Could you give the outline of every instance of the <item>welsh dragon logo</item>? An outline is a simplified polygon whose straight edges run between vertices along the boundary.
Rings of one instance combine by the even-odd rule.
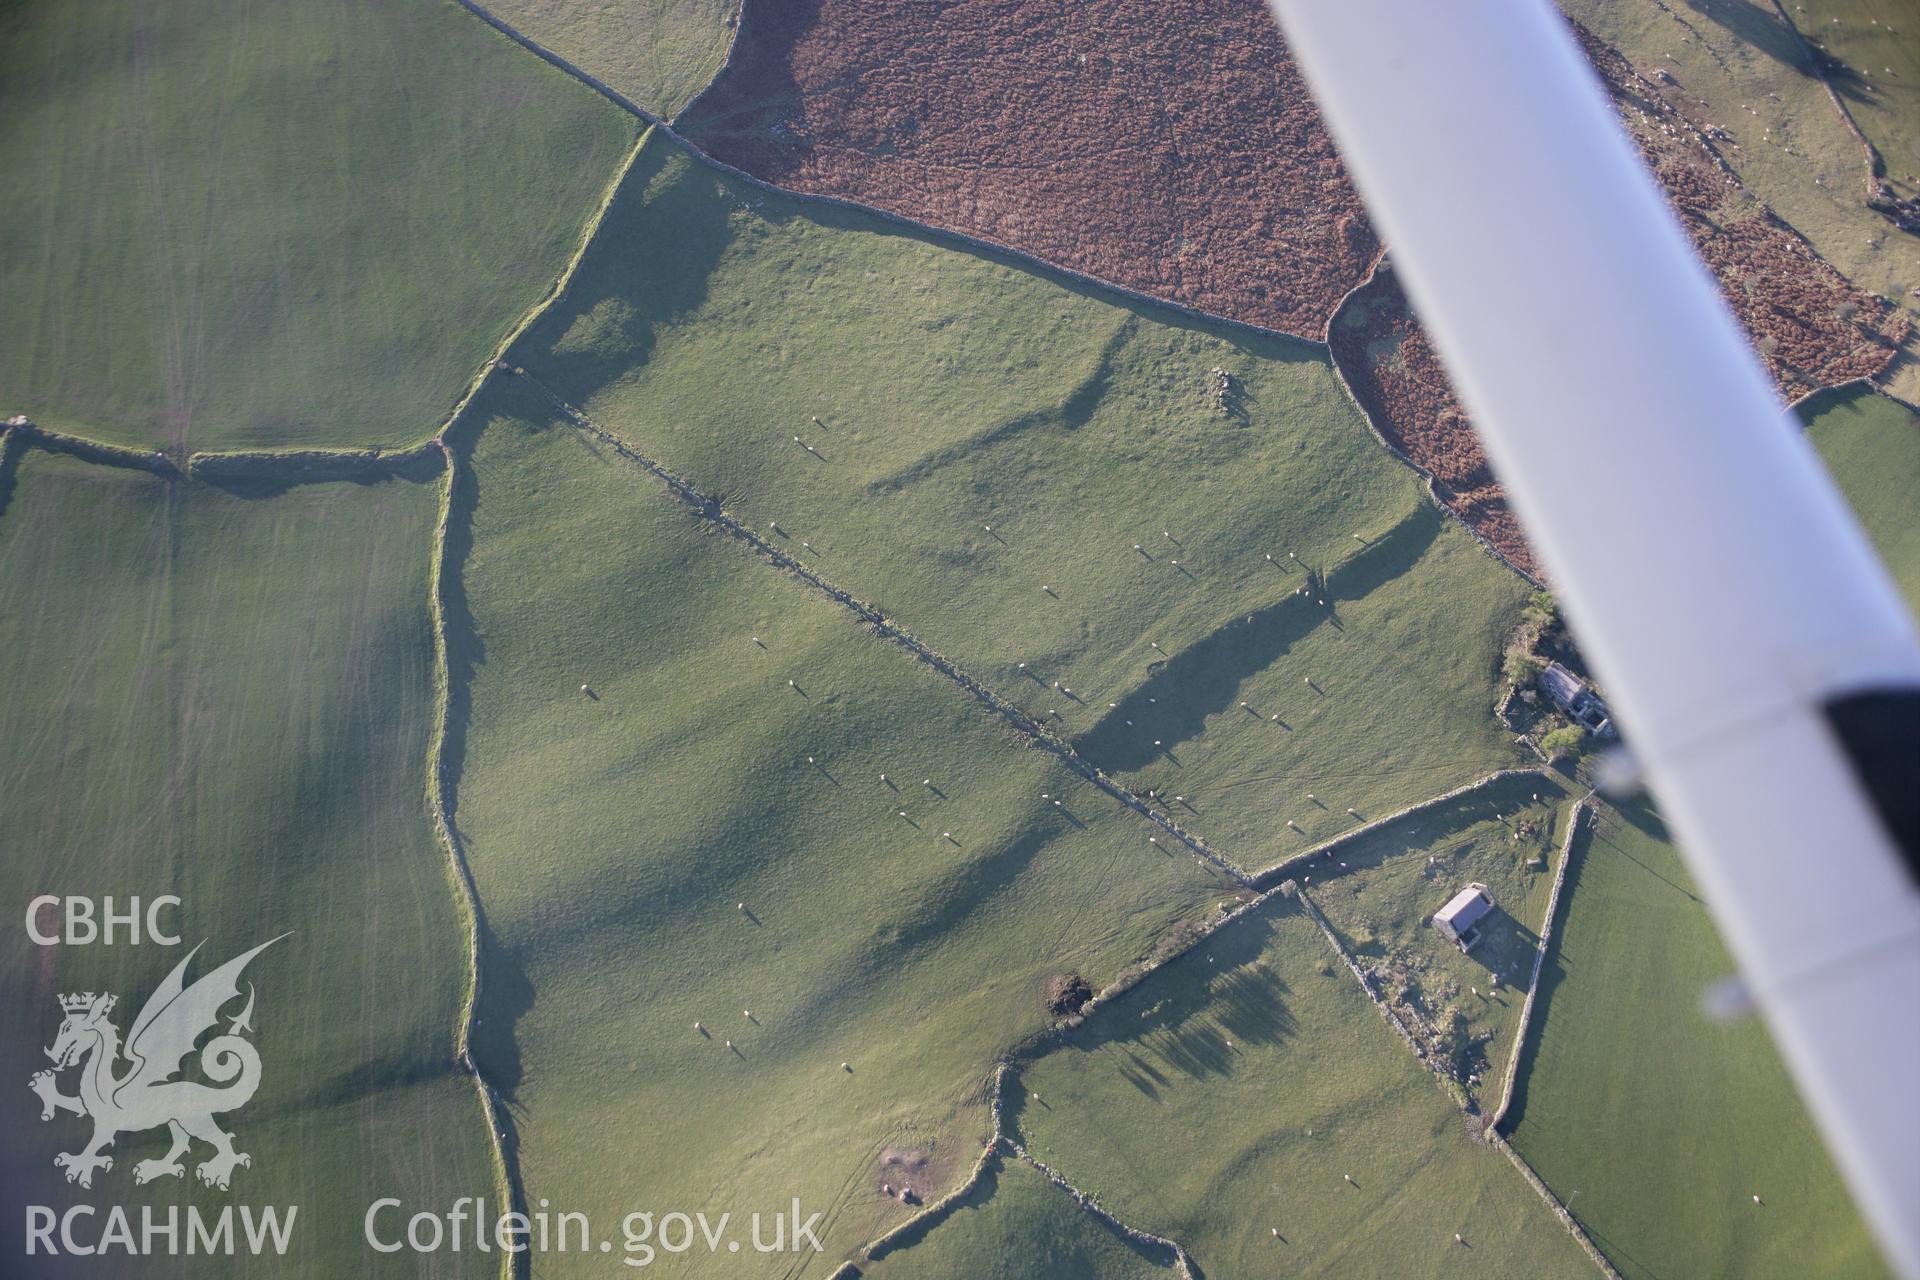
[[[236,1167],[251,1165],[250,1156],[235,1149],[232,1135],[222,1130],[212,1117],[237,1110],[252,1098],[260,1081],[261,1063],[257,1049],[242,1036],[252,1030],[253,992],[249,983],[245,1008],[199,1050],[199,1069],[214,1085],[175,1078],[205,1032],[217,1029],[221,1009],[240,995],[238,979],[248,962],[279,939],[275,937],[185,986],[183,974],[198,945],[166,976],[135,1019],[123,1044],[111,1016],[117,997],[89,992],[59,997],[65,1017],[48,1054],[55,1066],[35,1074],[28,1084],[42,1100],[44,1121],[63,1111],[93,1119],[93,1137],[80,1151],[53,1157],[68,1181],[90,1188],[95,1170],[111,1170],[114,1160],[103,1152],[120,1135],[166,1126],[173,1145],[163,1158],[140,1160],[133,1169],[136,1184],[185,1173],[182,1161],[195,1138],[215,1149],[196,1174],[207,1185],[226,1190]],[[71,1096],[59,1092],[57,1074],[79,1065],[79,1094]]]

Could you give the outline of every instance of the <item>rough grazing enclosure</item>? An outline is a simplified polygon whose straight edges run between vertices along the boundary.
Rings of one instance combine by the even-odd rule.
[[[1369,269],[1380,249],[1335,150],[1265,8],[1256,0],[1197,0],[1174,15],[1148,0],[1067,0],[904,6],[880,0],[799,0],[748,5],[734,64],[681,121],[685,133],[718,158],[785,187],[849,199],[1041,256],[1047,261],[1168,300],[1318,340],[1339,300]]]
[[[1414,315],[1392,271],[1384,266],[1345,303],[1328,334],[1334,360],[1371,421],[1394,449],[1432,475],[1436,496],[1511,562],[1530,573],[1539,572],[1532,550],[1494,475],[1464,410],[1459,406],[1438,357]]]
[[[1328,318],[1378,258],[1378,243],[1279,34],[1259,0],[1203,0],[1171,14],[1143,0],[1022,0],[944,5],[936,14],[867,0],[748,5],[733,66],[681,121],[686,134],[718,158],[789,189],[848,199],[1019,250],[1132,290],[1292,334],[1331,340],[1354,390],[1390,443],[1436,477],[1444,502],[1520,567],[1533,571],[1532,556],[1426,339],[1391,285],[1378,288],[1334,323]],[[1575,27],[1727,296],[1788,397],[1882,371],[1895,356],[1909,324],[1891,303],[1850,284],[1739,184],[1710,139],[1700,133],[1610,46]],[[938,68],[914,50],[940,49]],[[1564,319],[1577,335],[1578,300]]]

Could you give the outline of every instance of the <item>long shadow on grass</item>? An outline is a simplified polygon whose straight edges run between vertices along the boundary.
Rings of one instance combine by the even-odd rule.
[[[1124,773],[1140,769],[1203,732],[1208,719],[1235,706],[1243,682],[1268,668],[1324,621],[1336,621],[1339,600],[1359,599],[1412,569],[1438,536],[1442,526],[1439,512],[1423,502],[1389,531],[1335,569],[1326,582],[1328,608],[1308,597],[1292,594],[1250,615],[1241,615],[1173,656],[1157,675],[1130,693],[1074,744],[1083,754],[1109,772]]]
[[[918,482],[969,456],[1038,427],[1056,426],[1073,431],[1088,424],[1109,387],[1116,358],[1137,330],[1137,315],[1124,317],[1102,345],[1091,366],[1061,403],[1023,412],[940,449],[887,476],[868,482],[868,492],[898,491]]]
[[[1457,846],[1466,831],[1540,795],[1542,804],[1560,805],[1572,798],[1568,788],[1555,780],[1530,775],[1501,779],[1485,787],[1419,810],[1366,834],[1320,852],[1305,865],[1317,878],[1315,883],[1339,881],[1353,873],[1378,868],[1388,860],[1417,852],[1433,852]],[[1277,868],[1260,875],[1262,888],[1284,876]],[[1297,868],[1287,865],[1286,874]]]
[[[924,964],[943,941],[962,933],[970,918],[988,909],[995,897],[1012,889],[1056,836],[1064,833],[1030,826],[983,855],[939,870],[918,887],[910,911],[900,918],[875,920],[849,908],[845,923],[869,931],[869,941],[855,953],[816,973],[807,997],[790,1012],[796,1026],[822,1026],[837,1015],[849,991],[871,990],[898,980],[898,974],[916,964]],[[989,979],[988,973],[954,972],[949,976],[958,990]],[[1023,1027],[1013,1024],[1008,1031],[1009,1040]]]
[[[8,430],[0,434],[0,518],[4,518],[17,484],[18,456],[23,443],[18,433]]]
[[[1850,99],[1863,102],[1874,100],[1872,89],[1853,68],[1815,48],[1773,11],[1754,4],[1711,3],[1707,0],[1687,0],[1689,9],[1724,28],[1744,45],[1761,51],[1780,63],[1809,78],[1818,78],[1822,72],[1835,91]]]
[[[459,786],[463,776],[471,714],[471,687],[474,671],[486,661],[485,645],[472,616],[463,573],[473,547],[472,517],[479,500],[478,478],[470,462],[474,431],[462,428],[452,450],[456,460],[451,478],[441,588],[447,662],[447,710],[441,764],[447,821],[458,841]],[[472,1056],[486,1080],[505,1101],[512,1104],[524,1073],[516,1037],[517,1022],[534,1004],[534,989],[517,957],[497,940],[476,889],[474,908],[478,943],[479,995],[471,1038]]]
[[[1295,1036],[1299,1025],[1288,1004],[1292,988],[1259,958],[1273,936],[1276,919],[1299,911],[1292,902],[1274,897],[1267,906],[1206,939],[1120,999],[1100,1009],[1065,1040],[1067,1048],[1117,1055],[1119,1073],[1146,1097],[1155,1098],[1180,1075],[1194,1081],[1232,1074],[1238,1045],[1275,1045]],[[1025,1103],[1016,1093],[1009,1099],[1017,1108]],[[1199,990],[1178,990],[1185,983]]]
[[[1690,885],[1651,865],[1608,837],[1604,829],[1592,830],[1588,838],[1602,844],[1672,890],[1698,905],[1705,905]],[[1666,826],[1647,800],[1643,797],[1614,804],[1613,809],[1623,820],[1654,840],[1671,844],[1671,838]]]
[[[265,1106],[250,1106],[247,1112],[248,1121],[268,1120],[282,1116],[309,1116],[315,1111],[448,1079],[455,1074],[443,1057],[401,1050],[370,1060],[314,1081],[300,1092],[271,1099]]]
[[[1514,1086],[1510,1105],[1500,1125],[1501,1132],[1511,1137],[1523,1124],[1528,1106],[1532,1074],[1544,1035],[1551,1022],[1553,1005],[1567,972],[1562,956],[1565,935],[1563,931],[1552,940],[1542,965],[1535,996],[1536,1003],[1514,1071]],[[1559,918],[1564,922],[1578,909],[1580,886],[1584,876],[1593,837],[1593,821],[1584,824],[1571,843],[1562,894],[1565,901],[1559,906]]]
[[[736,234],[735,225],[713,193],[719,177],[708,165],[695,163],[667,172],[687,154],[657,133],[642,150],[614,198],[565,295],[536,322],[515,346],[515,356],[574,404],[585,404],[600,390],[650,360],[660,330],[685,320],[707,301],[710,279]]]
[[[336,455],[316,453],[222,459],[195,467],[194,479],[235,497],[248,500],[271,499],[306,484],[351,483],[369,487],[398,480],[418,484],[428,483],[438,476],[445,462],[438,448],[393,455]]]
[[[1309,340],[1257,330],[1228,319],[1200,316],[1172,305],[1130,295],[1065,271],[1039,259],[977,242],[961,233],[885,214],[859,204],[772,194],[753,188],[759,215],[775,225],[800,217],[824,228],[909,239],[1045,280],[1067,292],[1124,310],[1165,327],[1205,334],[1231,342],[1242,350],[1273,361],[1326,363],[1325,347]],[[755,100],[729,107],[715,106],[731,94],[711,93],[678,126],[685,135],[723,161],[778,184],[788,179],[787,157],[776,137],[787,113],[804,97],[784,66],[762,57],[750,71],[739,61],[727,81],[756,84]],[[818,6],[795,4],[751,7],[756,25],[775,13],[805,22],[804,14]],[[758,52],[743,26],[735,45],[750,59]]]
[[[440,588],[447,668],[446,713],[440,768],[446,822],[458,849],[466,849],[458,824],[458,794],[466,757],[473,673],[485,660],[485,644],[473,619],[463,573],[473,548],[472,517],[479,500],[478,479],[470,459],[477,429],[460,423],[447,436],[452,461]],[[478,988],[469,1035],[469,1053],[483,1083],[501,1103],[494,1110],[497,1140],[507,1182],[508,1210],[525,1213],[527,1206],[518,1154],[517,1089],[525,1074],[517,1040],[517,1023],[534,1004],[534,989],[517,957],[500,943],[491,926],[475,880],[472,904],[477,952],[475,980]],[[516,1266],[513,1275],[525,1275],[524,1266]]]
[[[762,221],[777,227],[797,219],[828,230],[908,239],[1043,279],[1064,290],[1165,327],[1209,334],[1270,362],[1327,362],[1323,347],[1304,340],[1262,333],[1224,320],[1205,319],[1087,282],[1021,257],[967,242],[950,233],[897,221],[867,209],[794,198],[735,183],[667,137],[656,133],[628,174],[565,297],[541,318],[515,348],[515,356],[576,405],[650,360],[660,330],[686,320],[707,301],[712,276],[739,230],[733,214],[743,200]],[[1064,407],[1066,419],[1089,414],[1094,402],[1075,396]]]

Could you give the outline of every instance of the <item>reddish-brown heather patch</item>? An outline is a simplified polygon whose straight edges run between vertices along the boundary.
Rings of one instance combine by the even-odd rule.
[[[1342,308],[1328,337],[1334,358],[1362,407],[1392,447],[1432,475],[1437,497],[1513,564],[1537,577],[1538,566],[1432,347],[1414,317],[1392,271],[1384,267]]]
[[[1329,335],[1331,314],[1378,260],[1380,245],[1262,0],[928,0],[751,0],[732,67],[679,123],[686,135],[717,158],[786,189],[847,199],[997,244],[1144,294],[1303,337],[1325,339],[1363,406],[1392,445],[1434,476],[1444,502],[1513,562],[1535,572],[1533,557],[1428,342],[1388,273],[1358,296]],[[1908,323],[1891,303],[1853,287],[1743,188],[1677,106],[1678,94],[1640,76],[1615,49],[1575,29],[1708,264],[1787,396],[1879,372],[1893,359]]]
[[[1278,31],[1259,0],[965,0],[907,5],[895,0],[764,0],[749,4],[734,65],[678,126],[717,158],[784,187],[850,199],[1025,252],[1108,283],[1318,341],[1340,298],[1367,275],[1379,245]]]
[[[1700,137],[1619,54],[1582,31],[1582,38],[1654,171],[1735,313],[1751,334],[1782,393],[1793,399],[1824,386],[1877,374],[1895,357],[1909,322],[1893,303],[1852,286],[1765,207],[1747,195]],[[1437,358],[1390,271],[1382,269],[1337,317],[1329,341],[1335,359],[1366,411],[1392,445],[1432,475],[1441,500],[1513,563],[1538,576],[1538,563],[1499,487]]]

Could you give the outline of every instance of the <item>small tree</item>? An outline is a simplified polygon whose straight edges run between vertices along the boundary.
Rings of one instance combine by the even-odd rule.
[[[1504,659],[1502,671],[1505,679],[1516,686],[1524,688],[1530,685],[1544,669],[1544,664],[1534,654],[1517,647],[1508,649]]]
[[[1558,761],[1581,745],[1584,738],[1584,732],[1576,726],[1564,725],[1545,734],[1541,740],[1541,747],[1550,760]]]

